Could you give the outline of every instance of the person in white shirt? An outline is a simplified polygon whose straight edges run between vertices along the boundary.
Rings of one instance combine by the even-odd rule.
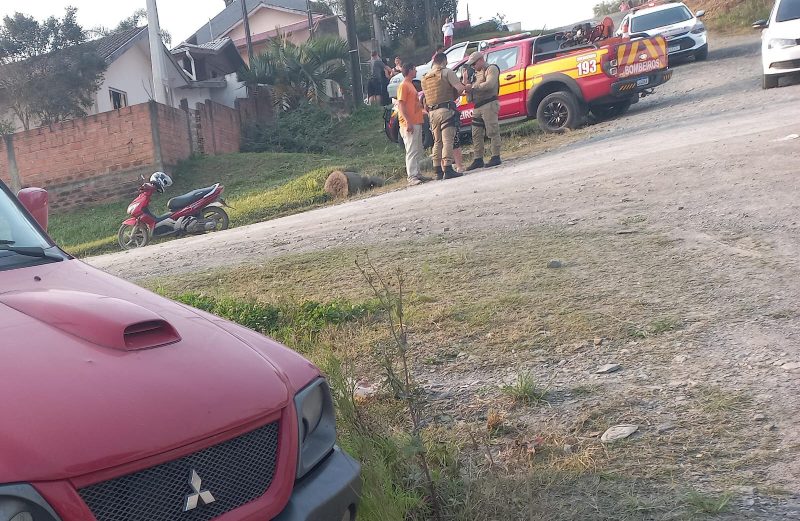
[[[443,26],[442,25],[442,30],[444,37],[444,44],[445,50],[453,45],[454,25],[452,18],[447,18]]]

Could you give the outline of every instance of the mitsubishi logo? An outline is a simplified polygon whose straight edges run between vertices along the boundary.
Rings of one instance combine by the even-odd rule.
[[[194,492],[187,495],[185,499],[184,512],[190,511],[198,507],[198,501],[203,505],[207,505],[214,502],[215,499],[209,490],[201,490],[202,480],[194,469],[191,469],[189,484]]]

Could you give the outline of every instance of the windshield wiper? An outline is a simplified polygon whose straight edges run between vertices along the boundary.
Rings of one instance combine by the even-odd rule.
[[[48,259],[56,261],[63,261],[65,257],[51,253],[40,247],[19,247],[10,245],[15,241],[0,241],[0,252],[7,251],[21,255]]]

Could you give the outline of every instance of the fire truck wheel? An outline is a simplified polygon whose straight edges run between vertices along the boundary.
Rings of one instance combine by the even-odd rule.
[[[570,91],[557,91],[546,96],[540,103],[537,109],[537,120],[540,127],[544,131],[550,133],[561,133],[568,129],[576,129],[584,120],[586,115],[577,98]]]

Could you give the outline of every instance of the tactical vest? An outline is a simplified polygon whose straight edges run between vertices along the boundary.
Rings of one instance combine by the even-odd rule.
[[[475,83],[481,83],[486,80],[486,76],[490,68],[496,68],[498,72],[498,81],[497,90],[493,92],[481,92],[473,91],[470,97],[470,101],[477,103],[488,100],[492,100],[492,98],[497,98],[499,94],[499,84],[500,70],[498,66],[494,64],[488,66],[481,71],[476,71]]]
[[[457,95],[456,91],[444,76],[444,68],[429,71],[422,79],[422,86],[425,97],[425,103],[429,106],[433,106],[454,101]]]

